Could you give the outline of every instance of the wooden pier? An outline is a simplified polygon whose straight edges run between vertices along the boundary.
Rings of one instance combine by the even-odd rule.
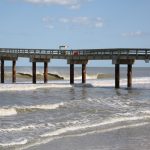
[[[44,83],[48,83],[48,61],[49,63],[51,59],[63,59],[67,60],[67,64],[70,65],[70,84],[74,84],[74,68],[76,64],[81,64],[82,66],[82,84],[86,83],[86,65],[88,64],[88,60],[112,60],[112,64],[116,65],[115,66],[115,88],[120,88],[120,65],[125,64],[123,65],[127,65],[127,87],[131,88],[132,86],[132,66],[136,60],[143,60],[147,63],[149,62],[150,58],[150,49],[146,48],[130,48],[98,49],[85,49],[71,50],[49,49],[31,49],[9,48],[0,48],[1,71],[1,83],[4,83],[5,79],[4,80],[4,75],[5,61],[12,61],[12,83],[16,83],[16,61],[17,61],[19,57],[23,57],[28,58],[32,64],[32,83],[36,85],[36,63],[39,62],[44,63]]]

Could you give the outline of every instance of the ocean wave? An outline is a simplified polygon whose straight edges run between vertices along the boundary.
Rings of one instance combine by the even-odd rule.
[[[51,110],[59,108],[65,105],[64,104],[63,102],[59,103],[53,104],[37,105],[25,106],[17,106],[14,108],[18,111],[16,112],[29,111],[44,110]]]
[[[97,134],[110,132],[122,129],[130,128],[141,127],[139,126],[149,125],[150,123],[148,122],[143,122],[141,123],[137,123],[128,125],[124,125],[113,127],[108,128],[103,130],[97,130],[85,132],[83,133],[81,132],[74,134],[63,135],[57,136],[57,133],[56,136],[48,137],[43,137],[45,138],[40,140],[40,141],[30,144],[24,146],[23,149],[27,149],[32,147],[35,146],[48,143],[48,142],[59,139],[63,138],[78,137],[84,136],[92,134]]]
[[[27,143],[28,141],[28,140],[24,138],[19,138],[21,139],[15,139],[14,141],[8,142],[0,143],[0,146],[5,147],[7,147],[19,145],[23,145]]]
[[[69,84],[69,80],[65,80],[61,81],[54,81],[57,83],[50,82],[47,84],[40,84],[42,83],[32,84],[27,82],[27,83],[8,84],[1,84],[0,89],[0,91],[27,91],[47,88],[72,88],[73,86]],[[90,87],[100,87],[98,86],[105,87],[113,87],[115,86],[114,79],[110,79],[96,80],[90,80],[89,83],[87,78],[87,80],[88,84],[93,85]],[[150,82],[150,78],[148,77],[143,77],[139,78],[133,78],[133,87],[135,83],[136,84],[140,84],[146,88],[146,86],[148,86]],[[127,85],[127,81],[126,79],[122,79],[120,80],[121,86],[125,86]],[[81,86],[84,84],[80,84]]]
[[[4,117],[8,116],[17,115],[19,113],[24,112],[28,112],[40,110],[53,110],[61,107],[65,105],[64,104],[62,101],[61,103],[51,104],[39,105],[23,106],[16,106],[9,108],[0,108],[0,117]]]
[[[23,126],[16,127],[10,128],[0,128],[0,132],[19,132],[25,130],[30,130],[42,128],[50,127],[54,127],[56,126],[50,123],[42,123],[40,124],[31,124]]]
[[[23,145],[23,149],[27,149],[34,146],[48,143],[49,142],[54,140],[63,138],[68,137],[85,136],[89,134],[93,134],[102,133],[111,132],[117,130],[129,128],[140,127],[140,126],[149,125],[150,123],[148,119],[150,118],[150,116],[142,116],[140,117],[136,116],[134,117],[130,117],[114,118],[104,121],[104,122],[86,125],[79,125],[62,128],[58,129],[58,130],[47,133],[40,135],[41,139],[32,143]],[[127,121],[133,121],[129,123],[131,124],[127,124]],[[123,122],[123,124],[118,124],[116,123],[120,123]],[[94,127],[96,127],[96,131],[95,129],[93,130]],[[98,128],[98,127],[102,127],[103,128]],[[84,131],[85,131],[86,129],[86,132],[81,132]],[[138,120],[140,122],[137,122]],[[71,133],[71,134],[69,133],[70,131]],[[148,120],[143,120],[146,119]],[[135,120],[136,122],[134,122]]]
[[[86,78],[89,79],[106,79],[111,78],[114,76],[111,74],[98,73],[96,74],[86,74]],[[55,73],[48,73],[48,80],[60,80],[69,79],[69,76],[64,74],[63,76],[59,75],[60,74],[53,72]],[[17,78],[20,79],[18,78],[23,79],[31,79],[32,77],[32,73],[24,72],[17,72],[16,75]],[[44,74],[40,72],[37,71],[36,77],[37,75],[37,80],[43,80],[44,76]],[[12,77],[12,73],[10,72],[5,72],[5,78],[8,79],[6,78],[10,78]],[[79,80],[82,79],[82,76],[80,75],[76,76],[75,75],[75,79]]]
[[[70,84],[66,83],[59,83],[53,84],[55,83],[47,84],[37,84],[39,83],[35,84],[23,83],[23,84],[22,83],[18,84],[1,84],[0,89],[0,91],[27,91],[39,89],[43,88],[41,89],[48,88],[68,88],[72,87]]]
[[[15,108],[0,108],[0,117],[10,116],[18,114],[17,113],[17,112]]]
[[[22,72],[17,72],[16,75],[17,78],[26,79],[31,79],[32,77],[32,73]],[[52,73],[48,73],[48,80],[62,80],[65,78],[63,77],[58,74]],[[41,80],[42,79],[43,81],[44,75],[43,73],[38,73],[38,71],[36,75],[38,80]],[[8,79],[6,78],[11,78],[12,74],[13,73],[7,72],[5,72],[5,78]]]
[[[29,125],[20,127],[12,128],[0,128],[0,132],[11,132],[15,131],[15,132],[24,130],[35,129],[41,127],[41,125]]]
[[[86,79],[105,79],[112,78],[112,74],[106,74],[100,73],[98,74],[86,74]],[[76,76],[75,79],[80,80],[82,79],[82,76]]]
[[[53,137],[61,135],[68,132],[72,132],[82,130],[91,129],[97,127],[107,126],[119,123],[133,121],[140,121],[146,119],[150,119],[150,116],[137,116],[133,117],[125,117],[115,118],[108,120],[105,121],[100,123],[91,124],[85,125],[81,125],[68,127],[62,128],[52,132],[46,133],[40,136],[43,137]]]

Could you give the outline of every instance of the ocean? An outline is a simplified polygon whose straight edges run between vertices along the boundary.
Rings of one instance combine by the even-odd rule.
[[[75,85],[69,85],[69,68],[65,67],[49,67],[49,80],[48,84],[43,84],[43,67],[37,67],[37,84],[32,84],[32,80],[31,67],[17,67],[17,84],[11,84],[11,67],[5,67],[5,84],[0,84],[0,150],[21,150],[25,149],[30,150],[92,150],[150,150],[150,89],[150,72],[149,68],[144,68],[133,67],[133,87],[130,89],[127,88],[127,68],[125,67],[121,68],[121,72],[120,89],[114,89],[115,82],[114,77],[115,68],[103,67],[87,67],[87,80],[86,84],[81,84],[81,68],[77,67],[75,69]]]

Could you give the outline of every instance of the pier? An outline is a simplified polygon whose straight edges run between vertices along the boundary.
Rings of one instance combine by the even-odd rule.
[[[81,49],[71,50],[49,49],[30,49],[10,48],[0,48],[1,71],[1,83],[5,83],[4,75],[5,61],[12,61],[12,83],[16,83],[16,62],[20,57],[29,58],[29,60],[32,64],[32,83],[36,85],[36,63],[39,62],[44,63],[44,83],[48,83],[48,63],[49,63],[51,59],[63,59],[67,60],[67,64],[70,65],[70,84],[74,84],[74,68],[76,64],[80,64],[82,67],[82,84],[86,83],[86,64],[87,66],[89,60],[111,60],[113,65],[115,66],[115,88],[120,88],[120,65],[127,65],[127,87],[130,88],[132,87],[132,66],[136,60],[142,60],[148,63],[150,59],[150,49],[144,48],[130,48],[98,49]]]

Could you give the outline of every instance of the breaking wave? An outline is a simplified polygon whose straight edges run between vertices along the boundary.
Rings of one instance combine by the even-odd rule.
[[[22,79],[31,79],[32,78],[32,74],[31,73],[19,72],[17,74],[16,72],[16,77]],[[65,78],[63,77],[62,77],[58,74],[52,73],[48,73],[48,80],[62,80]],[[37,73],[37,75],[36,75],[38,80],[43,80],[44,76],[44,74],[42,73]],[[12,74],[13,73],[6,72],[5,75],[6,79],[9,78],[7,79],[11,78]]]
[[[146,119],[150,119],[150,116],[146,115],[148,116],[141,116],[137,117],[139,116],[133,117],[127,117],[115,118],[108,120],[104,121],[104,122],[92,124],[86,125],[81,125],[69,127],[62,128],[52,132],[43,134],[43,135],[40,136],[43,137],[51,137],[61,135],[68,132],[72,132],[80,130],[92,129],[92,128],[104,126],[111,125],[124,122],[137,121],[143,120]]]
[[[19,114],[17,113],[25,112],[29,112],[41,110],[53,110],[64,106],[64,104],[62,101],[61,103],[42,105],[26,106],[16,106],[9,108],[0,108],[0,117],[11,116]]]
[[[17,113],[17,112],[15,108],[0,108],[0,117],[10,116],[18,114]]]
[[[27,83],[11,84],[1,84],[0,89],[0,91],[27,91],[39,89],[44,88],[68,88],[72,87],[71,85],[66,83],[64,84],[65,83],[60,83],[58,82],[54,84],[55,83],[45,84],[41,84],[39,83],[35,84],[31,84],[27,82]]]
[[[29,145],[24,146],[24,149],[32,147],[38,145],[44,144],[54,140],[57,139],[68,137],[83,136],[90,134],[98,133],[102,133],[111,132],[117,130],[129,128],[140,127],[140,126],[149,125],[150,123],[148,120],[150,119],[150,116],[142,116],[138,117],[138,116],[136,117],[129,117],[115,118],[109,119],[103,122],[99,123],[92,124],[80,125],[73,126],[61,128],[51,132],[40,135],[40,137],[44,139],[43,140],[41,139],[40,142],[36,142]],[[122,123],[127,123],[125,124],[120,124]],[[85,131],[86,129],[86,133]],[[140,122],[137,122],[138,121]],[[82,132],[83,131],[85,132]]]
[[[16,140],[9,142],[4,143],[6,142],[2,143],[0,143],[0,146],[7,147],[19,145],[23,145],[27,143],[28,141],[28,140],[24,138],[19,138],[21,139],[16,139]]]

